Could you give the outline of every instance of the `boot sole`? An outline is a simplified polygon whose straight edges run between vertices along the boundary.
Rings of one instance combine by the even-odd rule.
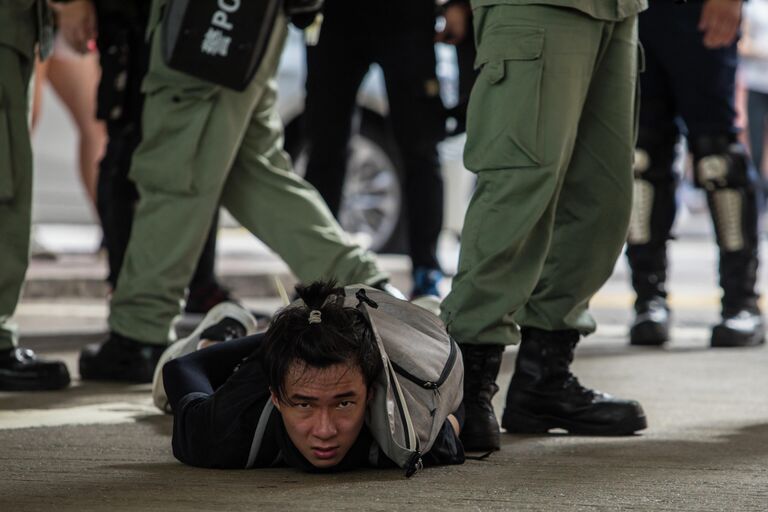
[[[461,434],[460,439],[465,451],[476,452],[500,451],[500,433],[493,436],[492,440],[485,436],[480,436],[476,437],[472,436],[468,437]]]
[[[650,322],[645,322],[635,326],[630,329],[630,345],[637,346],[660,346],[667,342],[670,338],[668,326]]]
[[[12,373],[0,371],[0,391],[22,392],[23,391],[53,391],[66,388],[70,383],[70,377],[68,373],[60,373],[56,375],[38,376],[20,376]]]
[[[720,348],[754,347],[765,344],[765,333],[763,330],[757,331],[751,335],[743,336],[736,334],[729,329],[715,327],[712,332],[711,347]]]
[[[612,424],[595,424],[575,422],[560,418],[548,416],[539,416],[519,411],[505,410],[502,420],[502,427],[510,434],[544,434],[553,429],[565,429],[569,434],[598,435],[606,436],[615,435],[630,435],[647,427],[646,416],[629,417],[620,422]]]

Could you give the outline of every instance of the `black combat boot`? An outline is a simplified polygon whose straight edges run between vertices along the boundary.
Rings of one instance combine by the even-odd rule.
[[[630,345],[659,346],[669,340],[670,317],[665,286],[667,274],[667,260],[666,247],[676,212],[676,201],[675,197],[676,183],[673,167],[678,152],[675,145],[678,138],[677,130],[666,131],[650,130],[645,127],[641,127],[635,166],[635,192],[626,253],[631,271],[632,285],[637,295],[635,303],[635,318],[629,330]]]
[[[499,390],[496,380],[500,369],[503,351],[505,347],[501,345],[477,345],[461,344],[461,348],[464,365],[464,394],[463,403],[465,407],[465,421],[460,437],[465,449],[469,451],[488,451],[500,449],[500,429],[491,401],[493,397]]]
[[[723,291],[722,308],[722,321],[713,328],[711,342],[712,347],[740,347],[760,345],[765,342],[764,323],[758,307],[758,295],[755,289],[758,264],[759,177],[752,164],[746,149],[732,134],[718,136],[702,137],[692,142],[697,185],[705,189],[720,252],[719,270],[721,287]]]
[[[0,391],[18,391],[57,390],[67,387],[70,382],[69,372],[65,364],[60,361],[50,361],[40,360],[32,350],[15,347],[0,351]]]
[[[635,317],[629,332],[630,344],[638,346],[659,346],[670,340],[670,311],[666,300],[667,294],[665,287],[666,275],[666,247],[630,246],[627,251],[628,258],[632,269],[632,284],[637,296],[634,306],[635,312]]]
[[[564,429],[573,434],[604,435],[627,435],[646,428],[646,419],[642,408],[637,401],[617,399],[612,396],[583,387],[569,369],[579,336],[576,330],[549,331],[533,328],[522,328],[522,340],[517,357],[515,369],[508,391],[502,425],[509,433],[544,433],[554,428]]]
[[[105,342],[100,344],[91,344],[82,349],[79,359],[79,369],[82,380],[98,380],[143,383],[152,382],[155,367],[162,354],[167,347],[166,345],[153,344],[141,342],[121,335],[113,331]]]
[[[765,343],[765,327],[761,312],[756,308],[747,308],[739,310],[724,311],[722,321],[713,327],[711,342],[711,347],[745,347],[761,345]]]
[[[670,312],[665,298],[660,296],[656,296],[649,299],[640,300],[639,297],[635,304],[635,311],[636,315],[630,330],[630,344],[638,346],[659,346],[670,340]]]
[[[720,273],[720,284],[723,290],[721,322],[712,328],[711,347],[744,347],[757,346],[765,343],[765,326],[758,304],[759,297],[755,290],[758,261],[756,236],[744,236],[745,247],[738,251],[724,251],[721,246],[719,269]]]
[[[765,343],[765,325],[758,304],[759,297],[755,291],[758,258],[757,257],[756,240],[754,246],[735,252],[720,252],[720,283],[723,290],[722,309],[722,319],[720,323],[712,328],[711,347],[745,347],[758,346]]]

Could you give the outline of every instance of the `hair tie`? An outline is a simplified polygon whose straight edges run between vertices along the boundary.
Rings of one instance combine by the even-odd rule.
[[[308,320],[309,324],[317,324],[321,323],[321,311],[317,310],[312,310],[309,314]]]

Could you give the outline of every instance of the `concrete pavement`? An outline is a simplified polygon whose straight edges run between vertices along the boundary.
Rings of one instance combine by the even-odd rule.
[[[676,320],[672,343],[660,350],[627,347],[625,338],[631,301],[624,264],[620,260],[613,277],[592,302],[601,328],[579,346],[574,369],[582,382],[617,395],[639,399],[647,411],[650,428],[637,436],[608,438],[560,435],[534,436],[504,435],[502,450],[483,461],[469,461],[463,466],[427,469],[406,481],[400,471],[362,471],[333,475],[309,475],[290,470],[220,471],[186,467],[175,461],[170,451],[171,418],[152,409],[148,387],[78,382],[76,363],[78,348],[89,339],[76,333],[88,324],[95,338],[104,327],[107,309],[103,297],[26,297],[18,316],[29,344],[47,356],[65,358],[75,378],[72,388],[61,392],[0,394],[0,511],[247,510],[570,510],[768,511],[768,349],[708,349],[709,326],[717,320],[719,293],[715,285],[715,251],[708,239],[682,239],[672,245],[672,301]],[[510,347],[506,353],[495,406],[500,414],[516,350]],[[252,307],[275,308],[280,303],[267,293],[245,296]],[[407,268],[400,257],[386,259],[399,280],[405,278]],[[226,262],[235,257],[229,252],[221,261]]]
[[[0,511],[247,510],[581,510],[765,511],[768,507],[768,374],[767,349],[709,350],[706,345],[707,328],[678,329],[668,350],[631,349],[617,333],[596,334],[580,347],[574,368],[581,381],[619,395],[639,399],[645,406],[651,428],[637,436],[606,438],[558,435],[538,436],[503,436],[503,449],[484,461],[469,461],[463,466],[426,469],[407,481],[400,471],[362,471],[333,475],[309,475],[290,470],[219,471],[186,467],[175,461],[170,452],[171,418],[151,408],[148,386],[80,383],[63,392],[0,394]],[[499,414],[515,351],[508,349],[499,381],[503,389],[495,400]],[[74,371],[76,350],[46,351],[46,355],[65,358]]]

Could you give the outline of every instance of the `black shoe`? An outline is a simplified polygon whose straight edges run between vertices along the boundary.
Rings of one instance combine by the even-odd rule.
[[[70,382],[70,375],[64,362],[39,360],[33,350],[18,348],[12,348],[0,352],[0,391],[23,391],[46,390],[57,390],[67,387]]]
[[[464,365],[464,393],[463,402],[465,409],[465,420],[460,437],[466,451],[488,451],[500,449],[500,429],[491,401],[493,396],[498,392],[499,388],[496,382],[500,367],[504,349],[504,345],[475,345],[461,344],[461,348]]]
[[[444,277],[443,273],[439,268],[417,267],[413,269],[412,275],[413,287],[411,294],[412,299],[425,296],[440,296],[439,286]]]
[[[646,428],[646,420],[642,407],[635,401],[618,399],[606,394],[586,388],[580,384],[570,371],[573,354],[579,335],[576,330],[549,331],[533,328],[523,328],[523,337],[517,357],[515,369],[508,391],[505,410],[502,419],[502,425],[509,433],[545,433],[554,428],[564,429],[573,434],[604,435],[627,435]]]
[[[108,340],[101,344],[91,344],[82,349],[79,360],[80,375],[83,380],[99,380],[144,383],[152,382],[155,367],[160,357],[167,346],[163,345],[143,343],[112,332]]]
[[[761,345],[765,343],[765,327],[763,319],[758,310],[741,309],[737,311],[723,314],[723,318],[720,324],[713,327],[711,342],[711,347],[748,347]]]
[[[670,340],[670,319],[669,309],[664,298],[660,297],[655,297],[649,301],[639,302],[635,305],[636,313],[636,317],[630,329],[630,344],[638,346],[659,346]]]
[[[214,307],[223,302],[233,301],[230,291],[216,282],[207,285],[195,287],[190,289],[185,305],[185,313],[205,315]]]

